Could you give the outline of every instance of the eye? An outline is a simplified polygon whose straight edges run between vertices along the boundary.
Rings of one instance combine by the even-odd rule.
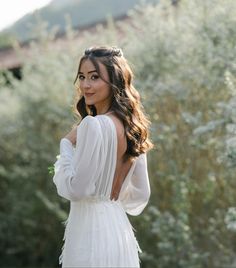
[[[91,76],[91,80],[96,80],[100,77],[96,74],[95,74]]]
[[[85,75],[79,75],[78,78],[81,82],[82,79],[83,81],[85,77],[83,76]]]

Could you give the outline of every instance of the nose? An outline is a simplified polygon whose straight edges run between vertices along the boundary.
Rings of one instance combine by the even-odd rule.
[[[88,79],[85,79],[83,82],[83,88],[87,89],[91,87],[90,82],[89,83]]]

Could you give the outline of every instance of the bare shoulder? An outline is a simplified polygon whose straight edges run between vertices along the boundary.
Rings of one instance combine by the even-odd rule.
[[[122,138],[124,135],[124,126],[122,122],[116,115],[112,114],[109,115],[109,116],[113,121],[116,127],[117,135],[117,136]]]

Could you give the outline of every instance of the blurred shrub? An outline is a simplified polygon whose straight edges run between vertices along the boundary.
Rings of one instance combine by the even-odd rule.
[[[137,237],[143,250],[141,255],[143,268],[198,268],[202,267],[217,268],[236,267],[236,254],[235,220],[236,184],[234,170],[236,161],[235,122],[235,78],[236,2],[232,0],[225,0],[223,4],[218,1],[206,1],[183,0],[174,5],[165,0],[156,5],[141,5],[132,12],[128,21],[115,24],[109,19],[108,28],[98,25],[96,34],[84,33],[79,40],[68,30],[68,48],[57,50],[56,42],[52,50],[43,26],[38,28],[42,33],[41,43],[32,45],[33,56],[25,61],[22,81],[17,81],[12,76],[10,85],[2,84],[0,92],[2,103],[0,110],[1,114],[0,143],[1,160],[0,171],[1,182],[0,239],[1,243],[0,258],[4,266],[56,266],[64,228],[60,222],[65,219],[69,204],[58,197],[47,169],[54,162],[59,149],[59,140],[70,128],[75,121],[71,113],[74,94],[72,82],[76,71],[79,56],[86,47],[96,44],[120,45],[128,59],[132,64],[136,74],[135,84],[141,94],[144,106],[152,122],[152,138],[156,147],[148,156],[150,178],[152,193],[150,204],[141,216],[130,218],[137,231]]]
[[[59,139],[68,132],[73,122],[71,102],[74,91],[72,85],[74,70],[72,56],[64,51],[59,54],[57,50],[52,50],[48,45],[48,40],[41,39],[41,44],[31,44],[31,51],[33,56],[27,60],[22,70],[23,80],[19,81],[8,75],[9,85],[2,84],[0,94],[2,104],[0,108],[1,112],[0,144],[1,158],[0,172],[1,182],[1,201],[0,224],[1,232],[0,236],[1,244],[0,255],[1,263],[6,267],[16,267],[49,266],[56,265],[60,250],[61,238],[63,231],[61,222],[67,216],[63,209],[68,209],[68,204],[64,201],[58,202],[59,198],[55,195],[55,190],[48,172],[48,167],[54,160],[58,152]]]
[[[152,195],[152,203],[144,216],[145,222],[135,221],[141,229],[152,230],[149,235],[139,235],[145,250],[143,254],[143,267],[236,267],[235,258],[235,236],[226,225],[225,219],[229,207],[235,207],[235,179],[232,160],[235,164],[235,141],[234,132],[229,135],[229,130],[235,129],[234,123],[235,97],[231,97],[235,89],[235,67],[236,52],[235,48],[236,26],[235,17],[236,5],[235,1],[226,1],[222,4],[215,1],[179,1],[177,8],[172,6],[166,1],[162,1],[156,8],[149,7],[144,11],[140,8],[131,15],[135,18],[140,13],[139,20],[132,20],[132,26],[128,29],[130,41],[126,43],[126,51],[135,68],[136,84],[142,94],[144,105],[148,112],[152,122],[152,137],[156,147],[149,155],[149,169],[151,177]],[[151,241],[155,241],[151,246]]]

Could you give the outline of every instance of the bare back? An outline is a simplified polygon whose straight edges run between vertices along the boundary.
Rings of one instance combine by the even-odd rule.
[[[127,160],[126,162],[123,161],[123,157],[125,152],[127,148],[127,140],[125,134],[123,123],[114,115],[109,115],[109,116],[113,121],[116,127],[117,135],[117,160],[114,178],[113,177],[113,182],[111,194],[111,199],[113,199],[117,200],[124,180],[126,177],[132,165],[132,161],[131,160]]]

